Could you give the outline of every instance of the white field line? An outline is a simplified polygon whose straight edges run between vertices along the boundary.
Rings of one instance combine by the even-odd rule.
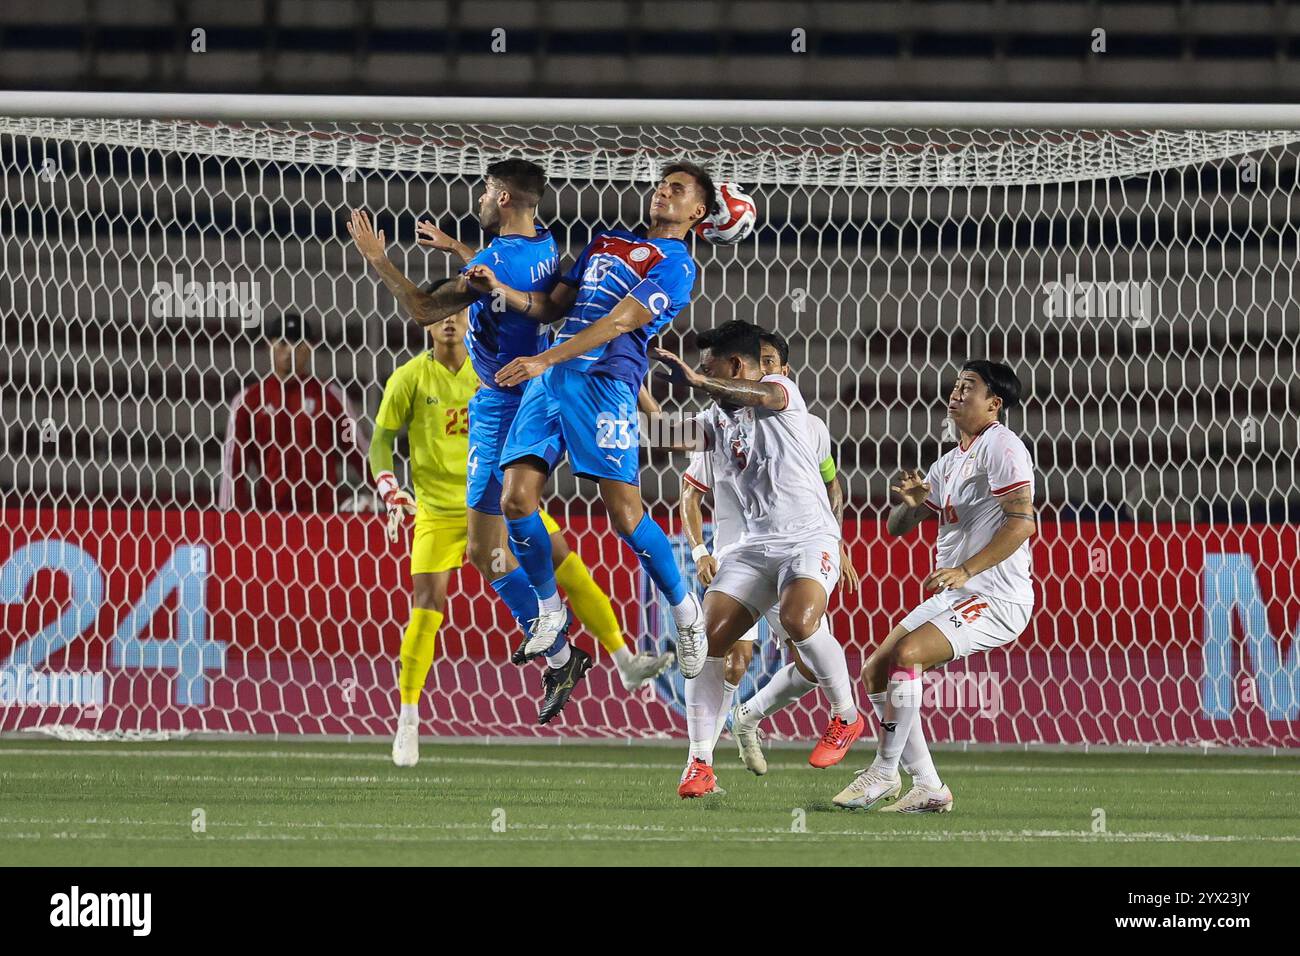
[[[366,775],[230,775],[162,773],[146,769],[129,775],[133,781],[145,777],[152,781],[186,784],[314,785],[409,785],[450,786],[456,784],[456,778],[448,776],[423,776],[397,770],[386,776]],[[0,771],[0,780],[27,781],[106,781],[112,778],[127,778],[123,770],[107,768],[102,771]],[[1084,785],[1055,787],[1019,786],[999,783],[999,790],[1008,793],[1073,795],[1103,792],[1099,787]],[[1174,788],[1144,789],[1147,795],[1163,794],[1184,797],[1210,791],[1209,787],[1196,790]],[[1293,797],[1298,789],[1269,790],[1268,797]],[[1300,774],[1296,774],[1296,783],[1300,786]]]
[[[209,821],[208,827],[247,831],[227,835],[179,833],[175,835],[22,831],[0,834],[5,839],[43,839],[56,840],[111,839],[216,843],[231,841],[307,841],[372,840],[413,843],[470,840],[498,841],[595,840],[650,842],[692,842],[704,837],[717,841],[764,842],[823,840],[875,842],[919,841],[924,842],[1004,842],[1017,843],[1061,841],[1088,844],[1166,843],[1171,844],[1239,843],[1300,843],[1300,835],[1242,835],[1152,832],[1112,833],[1052,830],[932,830],[906,829],[874,831],[812,829],[795,833],[785,828],[677,826],[622,824],[509,824],[504,833],[493,833],[489,823],[432,823],[416,824],[236,821]],[[0,818],[0,826],[45,827],[162,827],[188,831],[188,822],[129,819]],[[362,831],[353,835],[334,831]]]
[[[270,751],[208,750],[138,750],[111,748],[95,750],[75,748],[17,748],[0,748],[0,757],[39,756],[43,757],[156,758],[274,759],[279,760],[327,760],[390,763],[390,755],[380,752],[303,751],[297,750]],[[944,772],[1110,775],[1119,772],[1131,774],[1214,776],[1275,776],[1300,777],[1300,770],[1272,768],[1239,768],[1209,767],[1160,768],[1002,765],[992,766],[941,760]],[[480,766],[525,769],[680,770],[685,761],[665,763],[575,760],[425,756],[420,762],[438,766]],[[787,771],[808,769],[805,762],[793,763],[769,763],[769,769]]]
[[[456,782],[453,777],[443,776],[435,777],[403,774],[396,772],[386,776],[369,776],[259,775],[200,775],[147,772],[148,780],[167,782],[203,784],[213,783],[254,784],[370,784],[397,785],[414,783],[436,785],[450,785]],[[119,777],[125,779],[128,775],[121,770],[107,769],[101,772],[85,771],[62,771],[28,772],[0,771],[0,780],[74,780],[99,781],[109,777]],[[138,779],[141,774],[129,774],[131,779]]]

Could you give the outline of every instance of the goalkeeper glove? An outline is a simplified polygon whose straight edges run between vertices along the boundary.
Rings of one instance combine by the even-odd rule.
[[[381,496],[387,511],[387,535],[390,542],[396,543],[406,517],[416,515],[417,507],[413,498],[398,485],[395,475],[391,472],[382,472],[376,478],[377,490]]]

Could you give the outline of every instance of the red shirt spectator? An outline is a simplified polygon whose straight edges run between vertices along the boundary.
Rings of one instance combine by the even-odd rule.
[[[330,512],[337,510],[340,489],[345,483],[345,466],[351,463],[359,476],[365,477],[367,443],[341,389],[308,375],[312,346],[302,338],[304,323],[297,315],[268,319],[264,331],[271,346],[273,375],[245,388],[231,403],[223,455],[219,508],[223,510]]]

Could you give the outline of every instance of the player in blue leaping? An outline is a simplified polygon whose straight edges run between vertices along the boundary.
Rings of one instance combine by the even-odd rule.
[[[648,368],[647,345],[690,301],[698,270],[685,241],[694,226],[716,210],[716,190],[709,173],[691,162],[668,164],[649,200],[649,225],[642,236],[619,228],[599,232],[548,296],[507,287],[485,263],[468,267],[465,281],[485,294],[503,296],[508,309],[543,322],[564,320],[554,346],[537,354],[517,357],[496,372],[495,383],[507,388],[541,377],[524,395],[500,456],[505,475],[500,505],[507,521],[509,545],[538,597],[538,616],[524,649],[527,656],[541,654],[567,633],[571,617],[559,596],[539,504],[549,474],[566,451],[574,474],[596,480],[611,524],[670,603],[678,634],[677,655],[683,677],[694,678],[702,669],[707,651],[703,614],[696,596],[683,580],[664,531],[646,514],[639,491],[639,436],[636,396]]]

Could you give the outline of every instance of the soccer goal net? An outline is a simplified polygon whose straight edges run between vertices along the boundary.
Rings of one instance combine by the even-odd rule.
[[[966,358],[1007,360],[1027,392],[1005,422],[1027,442],[1037,471],[1036,612],[1020,641],[927,675],[926,731],[934,742],[1289,745],[1300,744],[1300,500],[1297,269],[1300,131],[929,127],[897,125],[641,125],[632,106],[621,124],[415,121],[245,119],[0,116],[1,404],[0,731],[56,724],[93,732],[210,731],[386,735],[397,711],[396,656],[410,608],[410,536],[388,543],[364,459],[386,376],[429,345],[353,246],[346,225],[351,209],[368,210],[401,271],[419,284],[455,273],[460,260],[415,244],[422,217],[475,250],[484,241],[475,216],[486,163],[511,156],[543,163],[551,183],[539,215],[570,260],[598,228],[645,223],[649,191],[666,161],[689,158],[756,197],[759,228],[737,246],[692,242],[700,273],[694,301],[662,339],[693,356],[693,333],[734,317],[759,322],[789,339],[792,376],[830,431],[847,502],[844,531],[861,584],[832,600],[831,629],[848,649],[851,673],[912,606],[933,563],[934,526],[891,540],[883,525],[898,469],[928,466],[951,445],[944,404]],[[427,733],[638,738],[684,734],[682,680],[675,668],[635,693],[624,690],[605,652],[558,722],[536,726],[539,665],[511,666],[515,624],[471,566],[451,575],[449,606],[421,711]],[[560,466],[544,502],[612,602],[635,650],[670,647],[674,629],[632,555],[609,529],[594,488]],[[684,458],[643,449],[642,489],[650,513],[676,541],[684,574],[696,578],[676,513]],[[770,721],[775,737],[814,736],[825,723],[825,703],[814,693]],[[740,700],[782,665],[786,651],[762,627]],[[301,341],[288,373],[272,368],[271,345],[287,314],[301,317]],[[652,384],[666,415],[696,410],[692,396]],[[287,376],[297,379],[291,428],[282,428]],[[302,487],[287,496],[265,486],[270,476]]]

